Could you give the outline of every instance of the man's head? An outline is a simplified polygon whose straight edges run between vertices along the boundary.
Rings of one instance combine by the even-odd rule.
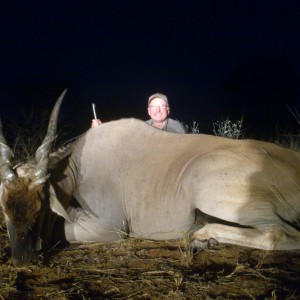
[[[157,93],[150,96],[148,102],[148,113],[154,123],[162,123],[168,118],[170,111],[170,109],[167,97],[165,95],[160,93]]]

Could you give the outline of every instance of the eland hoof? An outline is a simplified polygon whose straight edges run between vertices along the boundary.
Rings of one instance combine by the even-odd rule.
[[[191,246],[194,252],[195,251],[203,251],[203,250],[212,248],[218,245],[218,241],[215,239],[213,238],[209,238],[211,239],[201,241],[199,240],[194,240],[191,242]]]

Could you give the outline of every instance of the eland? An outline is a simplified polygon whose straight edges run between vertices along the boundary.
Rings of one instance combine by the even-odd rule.
[[[127,236],[145,239],[162,240],[178,239],[188,235],[194,244],[214,239],[221,243],[227,243],[268,250],[279,250],[300,249],[300,153],[266,142],[254,140],[235,140],[203,134],[173,134],[156,129],[138,119],[123,119],[106,123],[89,130],[75,141],[52,153],[51,146],[56,136],[58,115],[65,91],[57,101],[49,121],[48,131],[41,146],[36,151],[34,160],[13,167],[13,154],[4,137],[1,123],[0,130],[0,200],[8,231],[14,265],[26,265],[36,262],[38,253],[48,248],[55,241],[64,239],[70,242],[86,242],[115,241]]]

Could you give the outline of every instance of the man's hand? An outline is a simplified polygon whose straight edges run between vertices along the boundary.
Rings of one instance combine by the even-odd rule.
[[[92,121],[91,128],[94,128],[102,124],[101,120],[99,119],[93,119]]]

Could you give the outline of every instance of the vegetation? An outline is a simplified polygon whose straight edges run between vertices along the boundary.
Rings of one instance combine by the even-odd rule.
[[[193,121],[191,126],[187,125],[187,124],[185,125],[186,131],[187,132],[193,134],[199,134],[200,132],[199,125],[200,124],[195,121]]]
[[[294,134],[289,132],[283,132],[279,130],[277,133],[277,136],[275,142],[276,143],[284,147],[292,149],[296,151],[300,151],[300,130],[298,130],[298,134]],[[300,115],[298,111],[294,108],[287,107],[295,119],[299,126],[300,128]]]
[[[213,123],[213,131],[214,135],[233,139],[240,139],[244,137],[243,118],[243,117],[235,122],[230,121],[228,117],[225,121],[217,121]],[[191,126],[187,125],[185,125],[186,130],[188,133],[195,134],[199,134],[200,132],[200,127],[198,122],[194,121],[193,121]]]
[[[299,283],[300,265],[300,251],[265,251],[230,245],[216,245],[211,249],[198,252],[191,251],[188,239],[169,241],[153,241],[130,238],[118,242],[108,243],[90,243],[74,244],[62,249],[53,249],[41,256],[38,264],[25,267],[13,267],[10,260],[8,237],[4,229],[0,228],[0,299],[109,299],[274,299],[299,299],[300,295]],[[0,212],[0,222],[2,216]]]
[[[25,161],[29,161],[34,158],[35,150],[41,145],[46,134],[50,115],[49,111],[41,113],[40,114],[32,111],[32,112],[26,115],[26,117],[22,118],[22,126],[14,123],[7,126],[8,127],[6,131],[9,135],[7,137],[9,144],[12,143],[12,149],[14,153],[14,157],[18,160],[14,161],[15,166],[16,165]],[[68,134],[70,130],[70,126],[64,126],[63,128],[59,128],[59,133],[55,142],[56,145],[60,146],[65,139]]]
[[[295,134],[282,132],[278,132],[277,135],[275,142],[276,143],[286,148],[289,148],[299,152],[300,150],[300,134]]]
[[[227,119],[223,121],[217,121],[213,123],[213,131],[214,135],[232,139],[239,139],[243,138],[244,134],[243,121],[243,117],[235,122],[230,121],[227,117]]]

